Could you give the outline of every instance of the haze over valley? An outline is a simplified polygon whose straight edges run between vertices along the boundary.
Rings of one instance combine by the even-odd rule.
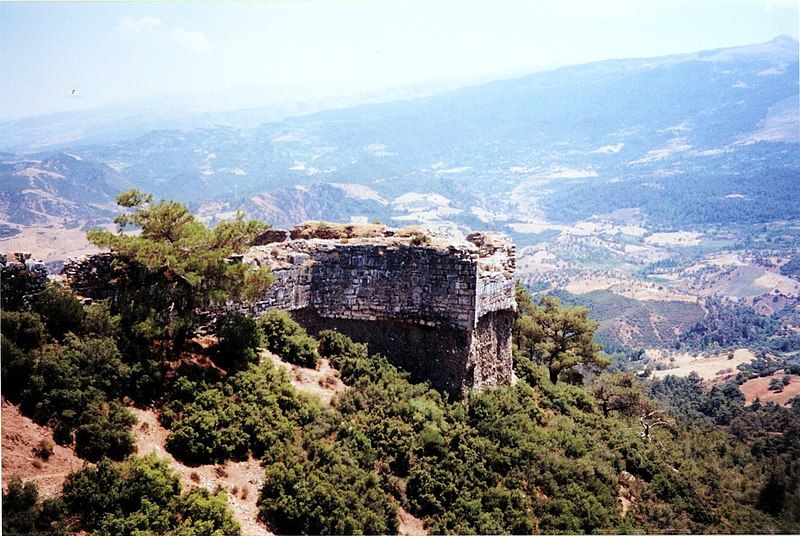
[[[84,251],[83,229],[109,223],[115,213],[114,196],[132,187],[186,203],[211,225],[240,211],[284,229],[307,220],[382,223],[398,227],[414,225],[462,237],[474,229],[508,232],[517,243],[519,278],[537,291],[561,290],[592,299],[599,292],[644,303],[669,302],[679,307],[716,295],[795,317],[800,297],[796,272],[784,267],[797,253],[799,194],[798,42],[783,35],[766,43],[657,58],[601,61],[469,86],[417,98],[326,110],[246,127],[209,123],[206,115],[186,116],[197,127],[148,130],[137,114],[117,119],[140,133],[96,138],[91,126],[75,140],[42,147],[42,139],[58,139],[64,129],[57,116],[38,117],[34,138],[28,121],[5,123],[2,161],[2,238],[5,250],[25,249],[58,267],[65,258]],[[648,328],[636,327],[619,342],[669,347],[675,337],[647,338],[640,330],[658,330],[659,320],[647,317]],[[263,114],[259,110],[234,112],[240,116]]]
[[[0,3],[0,229],[3,533],[52,535],[495,534],[799,533],[800,509],[800,50],[796,1],[729,0],[543,0],[534,2]]]

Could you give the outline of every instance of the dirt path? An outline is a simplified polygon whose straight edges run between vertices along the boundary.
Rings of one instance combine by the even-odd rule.
[[[305,368],[285,362],[275,355],[267,351],[261,352],[277,366],[285,369],[290,373],[291,383],[298,391],[318,396],[327,407],[335,395],[345,390],[346,386],[340,379],[336,370],[331,367],[327,359],[321,359],[317,369]]]
[[[176,460],[165,448],[168,432],[158,421],[155,411],[130,408],[139,421],[134,430],[137,440],[137,455],[144,455],[155,451],[158,456],[167,459],[174,470],[179,473],[182,485],[184,490],[194,486],[201,486],[213,491],[219,486],[226,490],[228,497],[228,502],[234,517],[241,524],[243,535],[271,535],[263,523],[257,520],[258,510],[256,504],[263,481],[264,471],[257,460],[251,458],[242,462],[228,462],[224,464],[190,467]]]
[[[69,473],[84,466],[84,461],[77,457],[71,449],[53,444],[53,454],[45,461],[35,456],[34,451],[42,440],[46,438],[52,441],[52,432],[49,428],[40,426],[21,414],[18,407],[10,403],[3,398],[1,411],[2,415],[2,483],[4,490],[13,476],[19,476],[25,481],[34,481],[39,487],[40,494],[45,497],[51,497],[59,494],[64,481]]]

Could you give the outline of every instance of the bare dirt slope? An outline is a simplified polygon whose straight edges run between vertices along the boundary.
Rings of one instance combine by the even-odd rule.
[[[235,518],[241,524],[243,535],[268,535],[272,533],[258,519],[256,502],[263,483],[263,470],[258,461],[252,458],[242,462],[228,462],[224,464],[190,467],[178,461],[166,451],[165,445],[168,432],[159,422],[155,411],[131,408],[139,421],[133,430],[137,438],[137,455],[144,455],[155,451],[158,456],[167,459],[174,470],[179,473],[183,490],[195,486],[201,486],[213,491],[219,486],[228,493],[228,503]]]
[[[800,377],[794,375],[790,376],[790,383],[784,387],[781,392],[772,391],[768,389],[770,382],[773,378],[779,378],[784,375],[784,371],[780,370],[769,376],[756,378],[749,380],[739,387],[745,397],[745,405],[748,406],[752,404],[755,398],[759,398],[762,403],[771,402],[783,406],[787,406],[790,399],[796,396],[800,396]]]
[[[329,406],[332,399],[335,395],[345,390],[346,386],[340,379],[336,370],[331,367],[327,359],[321,359],[317,369],[306,368],[285,362],[279,357],[265,350],[263,354],[277,366],[285,369],[290,373],[291,383],[298,391],[319,397],[325,406]]]
[[[40,494],[45,497],[51,497],[60,493],[63,482],[69,473],[82,467],[85,462],[77,457],[71,449],[57,445],[53,446],[53,455],[46,461],[36,457],[34,451],[42,440],[46,438],[52,441],[52,432],[49,428],[40,426],[21,414],[18,407],[10,403],[3,398],[2,403],[2,481],[4,490],[13,476],[19,476],[25,481],[34,481],[39,487]]]

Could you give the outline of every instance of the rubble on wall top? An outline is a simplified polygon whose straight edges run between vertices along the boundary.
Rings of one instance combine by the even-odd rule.
[[[514,254],[514,245],[510,238],[501,233],[491,232],[479,232],[473,233],[462,239],[420,228],[410,227],[397,229],[378,224],[341,224],[318,221],[308,221],[300,224],[291,230],[270,229],[255,239],[251,251],[245,255],[244,261],[268,258],[273,262],[285,261],[287,256],[299,253],[307,254],[313,251],[330,250],[344,246],[361,246],[368,245],[392,247],[414,247],[434,249],[444,251],[467,253],[481,259],[485,258],[494,261],[496,257],[507,257]],[[288,264],[298,264],[295,260]]]

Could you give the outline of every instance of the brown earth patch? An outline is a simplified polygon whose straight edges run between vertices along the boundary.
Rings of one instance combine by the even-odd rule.
[[[319,397],[324,405],[329,406],[334,396],[345,390],[346,386],[339,377],[337,371],[331,367],[327,359],[321,359],[317,369],[312,369],[303,367],[285,362],[278,356],[265,350],[261,353],[280,368],[284,368],[289,372],[292,385],[299,391]]]
[[[190,467],[176,460],[165,448],[166,439],[169,432],[159,422],[155,410],[131,409],[139,421],[134,427],[134,433],[137,438],[137,455],[143,455],[155,452],[159,457],[167,459],[172,467],[179,475],[184,490],[194,486],[204,487],[212,491],[220,487],[226,491],[229,506],[234,517],[240,524],[244,535],[268,535],[272,533],[257,519],[258,511],[256,503],[263,483],[263,470],[258,460],[250,459],[240,462],[227,462],[223,464],[212,464]]]
[[[789,384],[785,386],[781,392],[772,391],[768,389],[770,381],[774,378],[781,378],[784,374],[784,370],[779,370],[770,376],[755,378],[747,381],[739,387],[745,398],[745,406],[750,406],[757,397],[763,403],[768,402],[772,402],[778,405],[787,406],[790,399],[796,396],[800,396],[800,376],[791,375]]]
[[[2,483],[4,490],[13,476],[18,476],[25,481],[31,481],[37,484],[41,495],[45,497],[52,497],[59,494],[64,481],[69,473],[82,467],[85,462],[76,456],[71,449],[54,444],[53,453],[45,462],[33,453],[43,439],[53,440],[52,432],[49,428],[38,425],[20,413],[18,406],[12,404],[3,398],[1,411],[2,415]]]
[[[402,536],[427,536],[428,532],[425,528],[423,520],[420,519],[414,516],[401,507],[399,509],[399,522],[398,533]]]

